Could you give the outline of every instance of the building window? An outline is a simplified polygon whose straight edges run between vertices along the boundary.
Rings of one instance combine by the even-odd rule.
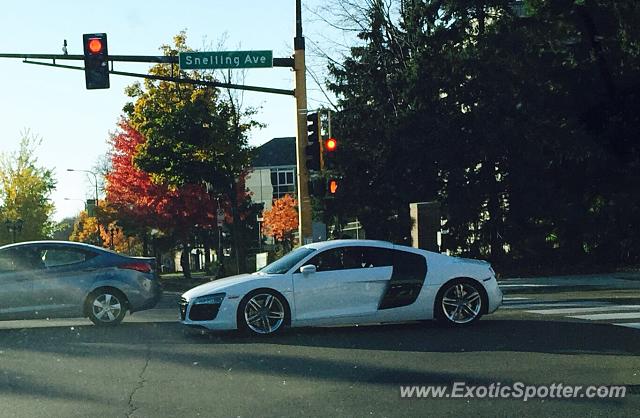
[[[271,169],[271,183],[273,187],[273,199],[277,199],[281,198],[287,194],[291,195],[295,195],[295,177],[293,169]]]

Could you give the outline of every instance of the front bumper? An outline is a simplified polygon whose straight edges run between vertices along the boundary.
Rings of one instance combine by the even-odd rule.
[[[491,280],[484,282],[485,289],[487,293],[488,299],[487,313],[489,314],[494,312],[502,305],[503,301],[503,294],[498,285],[498,283],[495,277],[492,277]]]
[[[225,298],[220,305],[210,304],[194,304],[195,299],[189,300],[181,298],[179,302],[179,319],[181,324],[192,327],[205,328],[211,330],[230,330],[237,329],[237,319],[236,317],[238,300]]]

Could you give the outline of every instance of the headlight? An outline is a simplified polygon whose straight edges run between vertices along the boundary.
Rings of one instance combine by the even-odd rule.
[[[195,305],[208,304],[217,305],[221,304],[226,295],[225,293],[216,293],[218,294],[207,295],[195,298],[194,302],[192,303]]]

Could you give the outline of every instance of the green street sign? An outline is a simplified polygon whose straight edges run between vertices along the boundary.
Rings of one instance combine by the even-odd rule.
[[[179,65],[181,70],[213,69],[230,69],[253,68],[269,68],[273,67],[273,51],[218,51],[216,52],[181,52],[179,55]]]

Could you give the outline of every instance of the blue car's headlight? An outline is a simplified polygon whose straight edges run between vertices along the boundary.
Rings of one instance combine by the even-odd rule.
[[[193,304],[196,305],[208,304],[217,305],[221,304],[224,299],[226,295],[226,293],[219,293],[215,294],[202,296],[195,298]]]

